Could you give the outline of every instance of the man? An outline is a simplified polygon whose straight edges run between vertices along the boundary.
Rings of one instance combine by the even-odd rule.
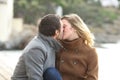
[[[44,72],[47,71],[47,75],[49,75],[49,70],[47,70],[47,69],[50,68],[50,72],[55,69],[54,66],[55,68],[55,54],[61,47],[59,43],[58,43],[56,39],[59,38],[61,38],[62,32],[62,23],[60,19],[57,15],[53,14],[49,14],[45,16],[41,19],[39,26],[39,33],[36,37],[31,40],[24,50],[22,55],[19,60],[18,64],[17,64],[12,77],[11,78],[12,80],[47,80],[49,79],[44,79],[43,77]],[[60,74],[54,73],[58,76]],[[44,77],[46,77],[46,73],[45,75]],[[50,80],[52,80],[51,78]],[[54,69],[53,68],[52,70],[53,67]]]

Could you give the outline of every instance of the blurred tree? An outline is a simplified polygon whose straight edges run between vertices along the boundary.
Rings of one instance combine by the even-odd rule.
[[[119,13],[116,13],[112,11],[106,10],[108,9],[103,9],[100,5],[98,0],[15,0],[14,5],[14,16],[16,17],[20,17],[24,18],[24,22],[27,23],[33,24],[33,23],[35,24],[38,19],[39,18],[44,15],[50,13],[55,13],[55,11],[56,7],[60,5],[61,7],[62,5],[63,11],[63,15],[66,14],[72,13],[76,13],[81,16],[82,19],[88,24],[93,24],[99,26],[97,25],[101,26],[103,22],[108,22],[112,23],[113,20],[116,19],[117,15],[119,15]]]
[[[36,20],[40,17],[46,14],[51,13],[55,13],[54,6],[55,8],[55,2],[54,1],[56,0],[15,0],[14,3],[14,17],[20,17],[24,18],[26,24],[27,23],[36,23]]]
[[[20,17],[24,18],[24,22],[27,23],[36,23],[36,20],[38,20],[38,18],[46,14],[51,13],[55,13],[55,8],[59,5],[63,6],[64,8],[74,5],[79,5],[81,3],[87,1],[85,0],[15,0],[14,3],[14,17]]]

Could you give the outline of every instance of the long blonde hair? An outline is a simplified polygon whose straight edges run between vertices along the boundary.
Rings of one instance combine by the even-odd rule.
[[[92,47],[94,44],[94,37],[92,33],[91,33],[89,29],[80,17],[76,14],[68,14],[70,15],[65,15],[60,19],[64,19],[68,21],[77,32],[79,37],[81,37],[84,41],[86,45],[87,43],[87,45]]]

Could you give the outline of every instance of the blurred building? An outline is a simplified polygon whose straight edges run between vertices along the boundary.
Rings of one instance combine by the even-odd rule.
[[[8,40],[9,34],[10,36],[11,32],[12,27],[11,29],[12,25],[13,13],[13,0],[0,0],[0,41],[4,41],[3,42],[7,40]]]
[[[59,6],[55,9],[57,10],[55,10],[57,15],[62,16],[63,15],[63,11],[62,6]]]
[[[100,0],[101,5],[104,7],[112,7],[119,8],[119,1],[117,0]]]

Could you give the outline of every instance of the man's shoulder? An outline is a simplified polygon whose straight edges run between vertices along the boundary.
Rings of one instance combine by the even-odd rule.
[[[24,50],[25,52],[31,50],[31,49],[35,49],[36,48],[41,49],[45,51],[46,49],[44,42],[41,40],[43,39],[41,39],[36,36],[28,43],[28,44],[25,48]]]

